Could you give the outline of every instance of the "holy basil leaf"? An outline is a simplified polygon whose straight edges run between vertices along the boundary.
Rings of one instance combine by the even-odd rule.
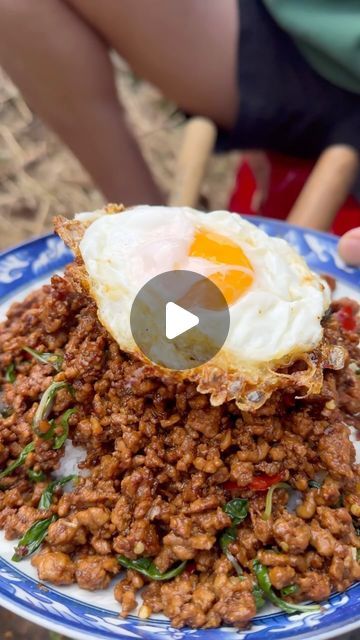
[[[228,515],[229,515],[232,521],[232,526],[224,530],[219,539],[220,546],[224,554],[231,563],[239,577],[244,573],[241,566],[233,554],[229,551],[228,546],[236,540],[237,536],[237,531],[236,527],[247,517],[248,511],[248,500],[239,498],[237,498],[232,500],[223,506],[223,511]]]
[[[46,481],[46,474],[42,471],[34,471],[33,469],[29,469],[27,472],[28,476],[31,481],[35,483],[44,481],[45,479]]]
[[[219,539],[219,543],[222,550],[225,555],[227,554],[229,544],[230,544],[236,541],[237,536],[237,532],[236,527],[230,527],[226,529],[225,529],[223,533],[221,535]]]
[[[30,452],[34,451],[35,447],[35,443],[31,442],[24,448],[16,460],[0,473],[0,479],[1,479],[12,474],[12,472],[22,465],[25,461],[27,457]]]
[[[34,553],[40,546],[46,537],[50,525],[59,518],[54,514],[52,517],[35,522],[26,532],[19,542],[17,547],[15,549],[15,553],[12,558],[13,561],[18,562]]]
[[[266,520],[270,519],[272,511],[272,507],[273,495],[274,491],[278,489],[285,489],[291,492],[292,488],[289,484],[284,482],[280,482],[273,485],[268,489],[266,499],[265,509],[262,518]]]
[[[40,402],[35,414],[33,422],[33,430],[39,437],[43,437],[47,434],[42,434],[39,430],[40,423],[45,420],[47,420],[51,412],[56,395],[60,390],[65,388],[70,390],[70,385],[64,381],[59,382],[52,382],[43,394]]]
[[[226,514],[230,516],[232,520],[232,525],[238,525],[247,517],[248,513],[248,500],[239,498],[237,498],[232,500],[223,506],[223,510]]]
[[[43,492],[40,499],[38,507],[41,510],[46,510],[50,508],[52,503],[53,497],[55,492],[60,488],[76,478],[75,474],[59,479],[52,481]]]
[[[237,535],[237,531],[236,526],[233,526],[224,530],[219,539],[219,543],[222,550],[224,554],[234,568],[236,572],[239,577],[243,575],[243,571],[241,566],[233,554],[229,551],[228,546],[232,543],[236,541]]]
[[[322,482],[319,482],[315,480],[310,480],[308,483],[308,487],[311,488],[320,489],[322,485]]]
[[[10,383],[14,383],[16,379],[16,370],[15,365],[13,362],[6,368],[5,373],[5,381]]]
[[[49,420],[48,420],[50,427],[46,432],[39,434],[42,440],[48,441],[53,439],[56,426],[55,420],[51,419]]]
[[[174,567],[165,572],[161,573],[154,563],[150,558],[140,558],[133,560],[129,559],[121,555],[117,557],[119,564],[125,568],[135,570],[145,576],[155,581],[164,581],[169,580],[181,574],[186,567],[187,561],[182,562]]]
[[[23,347],[23,350],[27,352],[39,362],[43,364],[48,364],[52,365],[54,369],[58,372],[61,370],[63,362],[63,356],[57,354],[40,352],[29,347]]]
[[[62,428],[62,435],[55,435],[54,440],[54,444],[53,449],[58,450],[64,445],[68,437],[69,431],[69,420],[76,410],[77,409],[71,408],[66,411],[60,418],[60,425]]]
[[[252,593],[254,598],[255,604],[257,611],[261,609],[265,604],[265,600],[263,591],[262,591],[258,585],[257,583],[256,585],[254,585]]]
[[[299,586],[295,584],[292,584],[282,588],[280,592],[282,597],[284,597],[297,593],[299,590]]]
[[[49,518],[35,522],[26,532],[15,549],[15,553],[12,559],[17,562],[30,555],[39,548],[46,536],[49,526],[58,519],[58,515],[54,515]],[[38,508],[41,510],[46,510],[50,508],[53,500],[54,492],[60,487],[73,480],[76,476],[73,475],[51,482],[43,492],[41,496]]]
[[[261,564],[259,560],[253,560],[253,569],[257,580],[258,586],[269,601],[287,613],[310,612],[320,611],[321,607],[318,605],[296,604],[288,603],[278,596],[273,589],[269,576],[267,567]]]

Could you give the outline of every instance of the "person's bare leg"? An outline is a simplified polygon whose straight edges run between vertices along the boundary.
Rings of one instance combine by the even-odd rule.
[[[108,199],[112,201],[123,201],[128,204],[139,202],[159,203],[162,198],[129,131],[125,125],[122,110],[117,98],[108,48],[99,35],[92,29],[70,8],[60,0],[0,0],[0,62],[20,88],[32,107],[58,134],[77,156]]]
[[[187,111],[210,116],[221,125],[231,126],[235,118],[237,99],[235,72],[238,22],[236,0],[220,3],[216,0],[153,0],[120,0],[69,2],[62,0],[0,0],[0,62],[18,84],[33,107],[57,132],[72,149],[110,200],[122,200],[128,204],[139,202],[159,202],[160,196],[140,153],[128,130],[117,98],[108,50],[115,47],[139,73],[159,86],[165,94],[174,99]]]
[[[130,65],[136,74],[152,82],[181,108],[190,113],[207,116],[224,127],[230,127],[234,124],[238,103],[238,91],[236,77],[239,20],[237,0],[101,0],[64,0],[70,6],[77,10],[88,22]]]

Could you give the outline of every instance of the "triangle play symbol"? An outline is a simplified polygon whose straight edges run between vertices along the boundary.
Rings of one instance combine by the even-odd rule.
[[[199,324],[199,317],[173,302],[166,303],[166,338],[171,340],[177,337],[196,326]]]

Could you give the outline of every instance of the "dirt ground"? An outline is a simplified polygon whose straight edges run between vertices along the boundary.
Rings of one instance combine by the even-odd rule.
[[[33,625],[9,612],[0,609],[0,640],[66,640],[64,637],[52,632],[50,632],[35,625]]]
[[[95,208],[103,203],[103,198],[72,154],[28,107],[17,89],[0,69],[0,250],[50,229],[52,217],[56,214],[72,216],[75,212]],[[119,93],[127,111],[130,123],[151,169],[160,186],[166,194],[171,187],[177,154],[181,141],[184,117],[151,86],[136,79],[121,60],[114,56]],[[211,160],[202,193],[202,200],[210,208],[226,207],[234,176],[234,171],[237,164],[237,153],[215,157]]]
[[[21,242],[32,236],[42,234],[52,228],[52,216],[59,214],[71,217],[74,213],[95,208],[103,204],[103,197],[72,154],[34,113],[30,111],[19,91],[0,68],[0,250]],[[118,58],[114,58],[119,91],[129,117],[129,122],[139,142],[155,178],[166,194],[171,188],[178,149],[181,142],[184,117],[152,87],[136,79]],[[233,184],[234,173],[238,160],[237,154],[215,157],[211,160],[202,192],[202,200],[210,208],[225,207]],[[0,608],[0,640],[26,640],[34,637],[40,640],[54,640],[61,638],[29,623]]]

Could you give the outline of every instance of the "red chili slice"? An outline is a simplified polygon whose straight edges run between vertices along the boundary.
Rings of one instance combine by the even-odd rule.
[[[254,477],[251,483],[243,488],[246,490],[250,490],[258,492],[267,491],[269,487],[283,480],[282,472],[273,476],[269,476],[265,474],[259,475]],[[231,492],[241,489],[236,482],[232,481],[228,481],[223,484],[223,488]]]
[[[352,331],[356,329],[356,320],[353,314],[353,308],[349,305],[343,305],[336,314],[336,316],[342,328],[348,331]]]
[[[271,476],[265,475],[254,476],[253,480],[248,486],[248,488],[254,491],[263,492],[261,491],[266,491],[273,485],[278,483],[282,481],[283,477],[281,473]]]

